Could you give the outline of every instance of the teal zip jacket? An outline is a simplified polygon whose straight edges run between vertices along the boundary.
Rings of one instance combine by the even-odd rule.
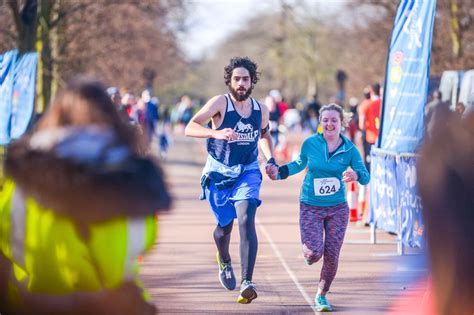
[[[308,170],[303,183],[299,201],[309,205],[321,207],[327,207],[336,205],[346,201],[345,184],[342,180],[342,174],[349,166],[358,174],[358,182],[363,185],[367,184],[370,180],[370,176],[357,149],[351,141],[341,134],[342,144],[330,158],[328,152],[327,143],[322,134],[318,133],[306,139],[303,143],[299,157],[295,160],[287,164],[289,176],[299,173],[308,166]]]

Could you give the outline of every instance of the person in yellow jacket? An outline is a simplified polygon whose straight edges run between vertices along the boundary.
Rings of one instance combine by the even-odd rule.
[[[155,241],[157,230],[156,213],[170,208],[170,198],[161,168],[142,153],[139,139],[132,126],[123,121],[100,83],[84,79],[77,79],[68,85],[54,100],[49,110],[39,122],[36,129],[8,147],[4,168],[6,177],[0,190],[0,314],[153,314],[156,310],[141,286],[138,276],[137,257],[150,249]]]

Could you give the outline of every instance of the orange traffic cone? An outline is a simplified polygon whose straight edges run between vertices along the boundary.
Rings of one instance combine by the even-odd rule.
[[[366,205],[366,186],[364,185],[360,185],[359,183],[358,202],[358,212],[359,216],[363,217]]]
[[[369,213],[370,203],[370,185],[368,185],[364,187],[366,187],[365,196],[364,208],[363,212],[362,219],[365,224],[368,222]]]
[[[350,190],[349,190],[347,198],[350,211],[350,222],[354,222],[358,221],[357,206],[357,200],[355,188],[355,182],[351,182],[350,185]]]

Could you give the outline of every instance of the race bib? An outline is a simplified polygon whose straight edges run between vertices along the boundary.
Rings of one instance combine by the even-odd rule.
[[[329,177],[331,178],[318,178],[314,179],[314,192],[316,196],[329,196],[334,194],[339,191],[340,187],[340,183],[339,179],[334,177]]]

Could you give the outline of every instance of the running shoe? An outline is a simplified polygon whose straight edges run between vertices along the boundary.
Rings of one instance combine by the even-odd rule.
[[[325,296],[317,294],[315,298],[315,305],[316,311],[321,312],[330,312],[333,310],[331,305],[328,302]]]
[[[244,280],[241,285],[240,294],[237,300],[238,303],[243,304],[248,304],[252,302],[256,297],[257,299],[257,293],[255,284],[248,280]]]
[[[218,252],[216,256],[219,269],[219,280],[223,287],[228,290],[234,290],[236,286],[236,280],[231,263],[232,262],[226,263],[225,263],[221,261],[219,253]]]

